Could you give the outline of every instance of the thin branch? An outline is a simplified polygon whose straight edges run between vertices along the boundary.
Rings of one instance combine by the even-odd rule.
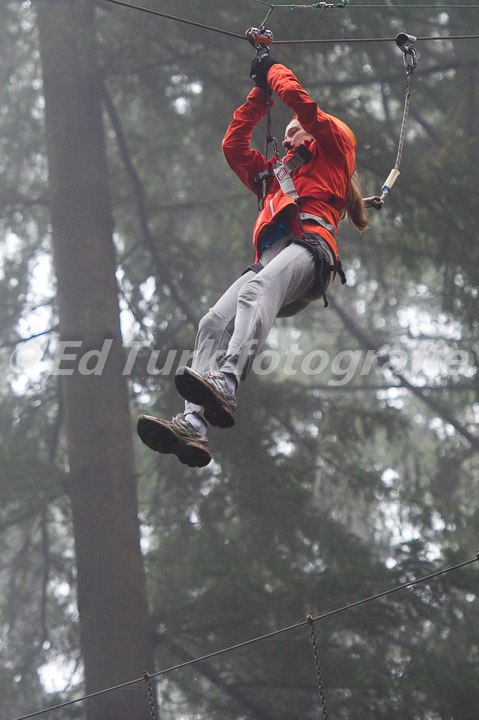
[[[251,715],[259,720],[277,720],[275,716],[259,705],[251,700],[249,695],[245,693],[234,685],[226,683],[218,672],[212,667],[210,663],[204,662],[197,666],[198,671],[214,685],[220,689],[224,694],[235,701],[251,713]],[[194,658],[190,653],[180,646],[177,642],[167,639],[164,634],[154,634],[154,640],[158,643],[166,644],[175,655],[183,662],[191,662]]]
[[[442,405],[428,395],[424,388],[420,388],[414,385],[402,375],[399,373],[394,373],[400,387],[404,387],[428,406],[447,423],[454,427],[457,432],[463,437],[477,450],[479,450],[479,438],[470,432]],[[393,367],[392,358],[386,351],[380,352],[375,347],[376,343],[372,342],[372,339],[364,333],[338,304],[334,301],[330,301],[330,306],[340,318],[346,328],[359,342],[363,349],[375,348],[375,354],[379,366],[389,365],[389,367]]]
[[[124,134],[119,116],[107,90],[103,84],[102,93],[104,103],[117,139],[118,147],[127,173],[132,184],[143,241],[147,247],[153,259],[162,283],[168,287],[173,298],[190,323],[196,326],[199,319],[192,313],[191,308],[179,293],[168,269],[167,263],[161,261],[154,238],[149,226],[146,198],[142,182],[138,173],[133,163],[126,139]]]
[[[37,333],[26,338],[21,338],[17,340],[6,343],[0,345],[0,349],[15,347],[23,343],[29,342],[29,341],[48,334],[56,332],[59,330],[59,324],[58,324],[47,330]]]

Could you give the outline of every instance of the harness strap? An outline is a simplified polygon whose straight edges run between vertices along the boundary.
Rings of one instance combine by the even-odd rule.
[[[302,196],[298,193],[290,173],[297,170],[305,164],[309,163],[314,155],[304,143],[296,147],[291,159],[282,162],[277,155],[266,162],[265,169],[254,177],[253,184],[257,194],[259,211],[263,210],[273,175],[275,176],[283,193],[288,196],[299,205],[304,200],[308,198],[316,199],[331,205],[340,212],[348,206],[348,201],[328,191],[314,191]],[[338,232],[336,227],[328,224],[324,224],[324,220],[319,221],[315,215],[309,215],[307,219],[312,219],[316,221],[334,235]],[[275,214],[271,202],[271,215]]]
[[[283,165],[290,172],[294,171],[298,169],[304,164],[306,164],[310,162],[313,156],[312,151],[303,143],[295,148],[294,152],[290,159],[284,162],[283,161]]]
[[[306,145],[302,144],[295,148],[294,153],[290,159],[284,162],[277,158],[273,166],[273,172],[284,194],[289,195],[294,201],[298,201],[299,195],[291,177],[291,173],[297,170],[305,164],[309,163],[313,156],[313,154]]]
[[[247,273],[247,272],[252,271],[256,273],[259,273],[264,267],[262,263],[258,261],[248,266],[241,274],[241,276],[242,276]]]
[[[340,261],[338,260],[337,264],[331,264],[327,258],[323,254],[320,244],[315,235],[307,233],[302,237],[293,238],[292,242],[302,246],[312,253],[315,269],[315,280],[310,292],[314,292],[320,289],[323,300],[323,304],[326,309],[329,305],[329,301],[327,300],[325,280],[331,272],[337,273],[340,277],[342,285],[346,284],[346,278]]]
[[[291,242],[302,246],[312,253],[314,263],[315,277],[311,292],[315,292],[319,289],[322,295],[324,307],[327,308],[329,304],[326,293],[326,280],[331,272],[337,273],[341,280],[341,284],[346,284],[346,278],[340,261],[338,260],[337,264],[332,264],[323,254],[322,248],[320,243],[315,235],[310,233],[305,233],[303,237],[292,238]],[[261,272],[264,268],[263,264],[259,261],[250,265],[243,271],[242,276],[250,271],[257,273]]]
[[[330,232],[333,236],[337,234],[337,229],[335,226],[328,223],[320,216],[314,214],[306,213],[299,213],[299,219],[302,221],[311,220],[318,224]]]
[[[263,210],[265,198],[268,192],[271,179],[275,175],[281,188],[284,193],[289,195],[293,200],[297,200],[299,196],[291,178],[291,172],[298,170],[301,166],[309,162],[312,158],[313,154],[304,143],[296,148],[291,158],[287,162],[282,162],[279,157],[276,146],[274,156],[271,160],[267,160],[264,170],[256,175],[253,181],[254,187],[257,193],[259,210]]]

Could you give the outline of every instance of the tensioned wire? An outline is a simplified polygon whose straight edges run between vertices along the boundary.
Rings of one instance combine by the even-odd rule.
[[[285,4],[277,4],[269,3],[265,0],[254,0],[252,1],[269,7],[268,12],[262,24],[264,26],[275,9],[279,8],[293,10],[297,8],[306,9],[316,9],[320,10],[331,9],[342,9],[351,7],[348,0],[344,0],[336,3],[318,2],[311,4],[301,4],[297,3]],[[450,9],[458,7],[461,8],[479,8],[479,5],[459,5],[443,4],[435,5],[418,3],[413,5],[407,4],[396,4],[392,5],[376,4],[365,4],[351,6],[355,9],[360,8],[427,8]]]
[[[149,8],[131,4],[120,0],[103,0],[106,2],[136,10],[160,17],[178,22],[243,40],[248,40],[244,35],[214,27],[193,21],[168,14]],[[395,38],[341,38],[337,39],[296,40],[275,40],[274,45],[285,44],[305,44],[346,43],[348,44],[362,42],[390,42],[395,41]],[[439,40],[454,40],[479,39],[479,35],[464,35],[460,36],[434,36],[418,37],[416,41]],[[479,7],[479,6],[467,6],[469,7]],[[457,6],[447,6],[452,8]],[[382,7],[391,7],[389,6],[379,6]]]
[[[348,6],[348,9],[371,8],[391,9],[402,8],[416,8],[439,9],[453,9],[460,8],[464,9],[469,8],[478,9],[479,5],[463,4],[456,5],[446,4],[424,4],[420,3],[414,4],[398,4],[391,5],[377,4],[365,4],[353,6]],[[252,0],[257,2],[260,0]]]
[[[306,620],[291,625],[216,651],[207,654],[150,674],[145,672],[142,677],[111,687],[53,706],[17,718],[14,720],[25,720],[100,696],[111,692],[129,687],[167,674],[184,668],[251,645],[258,642],[275,637],[279,635],[325,619],[375,600],[385,597],[400,590],[409,588],[436,578],[479,561],[479,551],[475,558],[441,570],[418,579],[407,582],[374,595],[324,613],[316,617],[308,616]]]
[[[293,10],[297,8],[308,9],[341,9],[346,8],[350,9],[371,8],[392,9],[405,7],[406,8],[452,9],[461,8],[479,8],[479,5],[465,4],[452,5],[450,4],[425,4],[421,3],[409,4],[395,3],[397,4],[370,4],[350,5],[348,1],[335,4],[333,3],[314,3],[309,5],[296,3],[286,4],[275,4],[266,2],[266,0],[251,0],[254,2],[270,7],[271,9],[284,8]]]

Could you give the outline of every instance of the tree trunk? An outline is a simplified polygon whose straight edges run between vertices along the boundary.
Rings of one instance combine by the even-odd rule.
[[[101,109],[101,73],[95,59],[94,9],[92,0],[40,0],[37,4],[46,109],[46,123],[51,199],[52,232],[57,280],[61,342],[81,342],[81,346],[64,346],[64,355],[77,353],[77,360],[61,364],[63,387],[70,470],[71,493],[77,565],[78,603],[87,694],[141,677],[143,671],[152,669],[152,651],[143,564],[140,549],[132,439],[119,319],[118,293],[115,277],[115,255],[112,237],[112,216]],[[127,690],[115,691],[87,701],[88,720],[117,720],[148,717],[147,689],[134,685]],[[94,353],[85,357],[89,351],[103,352],[100,358]]]

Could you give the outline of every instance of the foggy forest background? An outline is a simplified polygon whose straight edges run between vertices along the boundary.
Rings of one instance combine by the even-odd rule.
[[[300,315],[277,322],[254,372],[240,388],[236,428],[210,432],[214,461],[199,471],[149,451],[135,436],[136,418],[143,413],[170,418],[182,409],[172,378],[183,353],[192,350],[198,320],[252,260],[251,232],[257,211],[256,199],[226,166],[220,144],[233,113],[252,87],[248,67],[255,52],[248,42],[99,0],[4,0],[0,6],[0,196],[2,227],[0,254],[0,469],[0,719],[9,720],[162,670],[285,627],[474,558],[479,546],[479,320],[478,316],[479,40],[446,40],[476,31],[479,7],[456,2],[416,4],[350,2],[344,9],[274,9],[267,23],[277,40],[338,40],[327,44],[273,44],[272,55],[292,69],[321,108],[347,122],[358,137],[357,162],[365,195],[377,195],[395,161],[406,86],[402,54],[393,39],[400,30],[417,36],[418,57],[400,177],[381,211],[370,210],[371,226],[362,236],[343,222],[338,240],[348,285],[332,284],[329,309],[316,302]],[[477,720],[479,699],[479,580],[474,564],[315,623],[329,717],[339,720]],[[303,627],[161,676],[155,683],[162,720],[282,720],[319,718],[321,710],[308,626]],[[244,0],[146,0],[140,5],[242,35],[264,19],[270,5]],[[139,683],[44,715],[82,720],[143,720],[150,716],[146,687]],[[292,113],[276,99],[272,126],[279,140]],[[262,151],[266,129],[262,123],[253,136]],[[352,43],[357,37],[389,40]]]

